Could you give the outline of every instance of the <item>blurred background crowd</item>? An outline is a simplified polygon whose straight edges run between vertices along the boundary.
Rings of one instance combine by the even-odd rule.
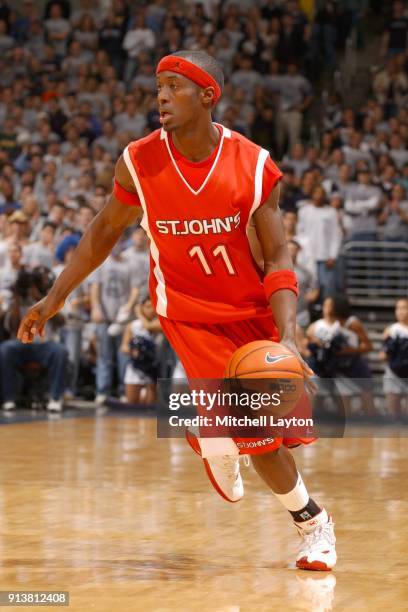
[[[407,52],[408,16],[405,2],[290,0],[158,0],[132,2],[124,0],[62,0],[10,2],[0,0],[0,305],[2,311],[0,355],[3,410],[13,410],[18,402],[18,377],[33,379],[41,372],[49,372],[48,409],[60,411],[64,400],[85,396],[103,404],[111,394],[134,403],[153,403],[157,375],[170,376],[176,361],[164,339],[147,295],[148,245],[143,230],[131,227],[105,263],[71,295],[61,314],[46,328],[46,339],[29,347],[14,340],[22,312],[45,292],[70,257],[79,239],[111,192],[115,160],[128,143],[160,127],[155,100],[155,65],[161,56],[182,49],[204,49],[216,57],[225,71],[226,87],[213,118],[267,148],[283,171],[281,203],[284,225],[300,286],[298,322],[300,346],[317,371],[331,359],[321,349],[333,350],[333,338],[344,337],[342,371],[321,371],[322,375],[365,380],[386,369],[388,411],[396,416],[406,410],[399,400],[407,394],[408,356],[392,369],[393,338],[408,339],[407,277],[405,267],[408,245],[408,56]],[[373,278],[370,270],[390,255],[400,273],[390,289],[387,265]],[[355,291],[348,275],[351,258],[357,258],[360,288]],[[366,394],[365,410],[378,410],[362,382],[359,391]],[[353,65],[357,49],[363,66]]]

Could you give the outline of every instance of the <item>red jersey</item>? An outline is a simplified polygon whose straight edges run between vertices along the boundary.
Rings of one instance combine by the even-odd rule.
[[[199,187],[195,189],[186,179],[176,162],[168,134],[162,129],[128,145],[124,152],[124,160],[134,181],[143,211],[142,226],[150,237],[151,262],[149,286],[152,300],[158,314],[175,320],[212,323],[245,319],[260,316],[272,316],[263,288],[261,271],[255,263],[248,238],[251,217],[262,201],[263,179],[265,164],[268,160],[269,193],[282,175],[270,158],[268,152],[239,134],[221,126],[221,138],[211,166]]]

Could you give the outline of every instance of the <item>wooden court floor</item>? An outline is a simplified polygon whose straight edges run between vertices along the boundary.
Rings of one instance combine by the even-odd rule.
[[[0,590],[70,590],[71,607],[44,609],[111,612],[148,611],[161,612],[242,612],[283,610],[321,612],[329,610],[392,611],[408,609],[408,535],[407,440],[375,439],[323,440],[311,447],[295,452],[306,482],[315,499],[323,501],[333,513],[337,526],[339,563],[335,573],[308,573],[293,568],[297,537],[289,519],[251,469],[242,467],[246,488],[245,498],[237,504],[227,504],[210,489],[200,462],[182,440],[156,440],[156,420],[142,418],[86,417],[5,425],[0,427],[1,474],[0,479]]]

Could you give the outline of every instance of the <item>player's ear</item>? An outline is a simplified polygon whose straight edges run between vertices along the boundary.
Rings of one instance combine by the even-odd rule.
[[[211,108],[214,104],[215,91],[214,87],[210,86],[202,90],[202,101],[206,108]]]

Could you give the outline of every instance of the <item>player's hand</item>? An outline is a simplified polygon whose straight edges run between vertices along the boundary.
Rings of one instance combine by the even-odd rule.
[[[310,379],[316,375],[313,371],[304,360],[300,353],[296,344],[295,340],[288,338],[284,338],[280,340],[280,344],[284,345],[287,348],[293,353],[300,363],[305,381],[306,388],[312,393],[316,391],[317,387],[315,383]]]
[[[36,335],[44,337],[45,331],[45,325],[48,320],[57,314],[64,305],[64,301],[56,302],[47,296],[30,308],[22,319],[18,330],[17,337],[22,343],[32,343]]]

